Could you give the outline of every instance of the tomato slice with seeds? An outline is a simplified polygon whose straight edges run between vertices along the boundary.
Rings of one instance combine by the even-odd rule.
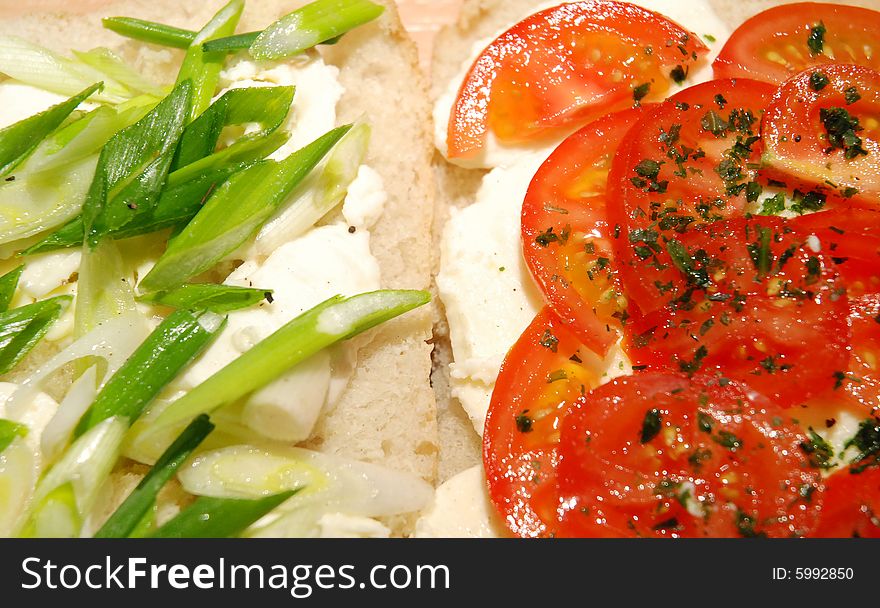
[[[616,278],[606,212],[606,182],[612,159],[619,143],[646,108],[636,108],[610,114],[588,125],[565,140],[542,165],[531,182],[522,206],[522,239],[525,258],[533,276],[553,310],[591,349],[604,354],[619,336],[619,321],[627,306]]]
[[[791,220],[791,224],[802,233],[816,237],[815,246],[820,250],[828,253],[844,280],[850,298],[880,292],[880,212],[866,209],[837,209],[835,210],[809,214]]]
[[[628,3],[604,0],[572,2],[538,12],[515,25],[493,41],[475,60],[460,88],[450,116],[447,137],[448,156],[452,158],[472,156],[482,148],[489,129],[503,142],[519,142],[532,140],[563,129],[572,129],[611,111],[631,106],[640,96],[634,92],[641,85],[649,84],[651,96],[660,95],[667,89],[670,69],[680,65],[685,70],[709,50],[698,37],[659,14]]]
[[[615,380],[587,394],[563,421],[560,444],[559,493],[566,507],[561,519],[559,535],[585,537],[670,537],[803,536],[812,530],[820,477],[798,445],[807,439],[784,411],[767,402],[750,402],[747,389],[734,383],[706,377],[669,373],[645,372]]]
[[[801,233],[814,237],[813,247],[828,253],[841,276],[849,297],[850,353],[848,366],[835,371],[834,399],[855,404],[872,411],[880,407],[880,212],[861,209],[846,209],[810,214],[795,219],[791,222]]]
[[[771,8],[756,15],[742,24],[731,35],[713,64],[715,78],[751,78],[779,84],[806,68],[833,62],[857,64],[880,69],[880,53],[876,52],[877,34],[880,29],[880,13],[870,9],[833,4],[808,2],[788,4]]]
[[[880,538],[880,468],[874,467],[858,474],[852,474],[846,470],[835,473],[826,480],[824,498],[817,527],[809,536],[824,538],[845,538],[849,537]]]
[[[713,81],[684,90],[639,121],[632,129],[615,156],[608,179],[608,218],[614,234],[614,250],[622,282],[629,300],[631,315],[633,305],[646,314],[663,306],[664,298],[658,297],[656,281],[665,284],[676,274],[663,240],[690,231],[694,226],[742,214],[754,192],[756,166],[761,154],[758,130],[761,113],[776,89],[770,84],[740,78],[736,81]]]
[[[834,371],[845,369],[848,359],[848,299],[829,255],[814,251],[807,243],[807,236],[794,230],[782,217],[753,217],[716,221],[672,238],[663,245],[669,253],[669,268],[652,272],[658,281],[657,298],[664,306],[648,314],[633,313],[625,327],[629,353],[635,364],[672,369],[689,373],[715,373],[744,382],[783,406],[803,404],[811,397],[831,390],[836,382]]]
[[[864,201],[880,205],[880,73],[870,68],[853,65],[827,64],[816,70],[807,70],[790,79],[778,89],[763,118],[761,128],[766,150],[763,161],[767,167],[764,171],[794,177],[805,182],[835,188],[843,195],[855,201]]]
[[[549,308],[545,308],[536,317],[507,355],[496,382],[484,431],[483,457],[490,498],[508,528],[520,537],[536,537],[549,536],[555,533],[558,504],[556,485],[556,449],[559,438],[559,419],[572,402],[598,383],[596,357],[582,345],[575,335],[558,320]]]

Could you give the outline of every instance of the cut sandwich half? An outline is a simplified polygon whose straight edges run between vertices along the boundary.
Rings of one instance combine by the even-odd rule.
[[[824,449],[823,474],[843,475],[861,435],[878,428],[873,374],[825,373],[830,367],[855,368],[847,359],[847,313],[843,304],[825,296],[810,330],[821,333],[811,351],[800,350],[798,322],[780,320],[773,338],[779,350],[730,362],[745,338],[714,318],[675,317],[676,307],[663,295],[671,277],[692,272],[686,285],[700,289],[693,265],[710,248],[677,237],[711,221],[694,213],[676,225],[662,213],[714,179],[726,208],[711,219],[729,221],[731,244],[739,216],[778,215],[790,218],[838,205],[869,248],[877,214],[873,175],[860,171],[858,187],[815,178],[815,167],[831,158],[839,175],[874,162],[876,57],[870,51],[877,6],[871,1],[807,3],[771,14],[767,27],[749,26],[748,19],[785,2],[708,0],[687,3],[659,0],[563,2],[464,0],[458,21],[436,37],[432,76],[438,194],[434,229],[436,286],[443,314],[435,329],[434,388],[438,395],[441,482],[434,505],[416,526],[422,536],[525,536],[629,534],[612,524],[554,529],[569,505],[558,492],[570,491],[571,504],[583,504],[603,470],[636,466],[610,457],[579,466],[589,406],[611,392],[625,400],[628,383],[646,369],[692,374],[702,365],[768,396],[776,407],[808,402],[816,417],[798,416],[802,453]],[[781,162],[772,144],[790,157],[805,149],[807,123],[778,125],[791,109],[793,91],[806,92],[824,150],[811,141],[809,162]],[[753,110],[751,150],[717,142],[732,135],[735,121],[718,126],[736,108]],[[637,531],[655,535],[759,533],[754,527],[688,530],[684,514],[675,524]],[[851,329],[863,332],[875,300],[852,291]],[[788,149],[767,137],[771,148],[758,158],[763,108],[775,108],[771,126]],[[646,425],[644,445],[651,441],[651,417],[642,409],[629,441]],[[641,346],[634,329],[659,328],[657,342]],[[853,335],[852,350],[873,355],[871,337]],[[628,165],[618,160],[618,144],[636,139],[656,146],[626,146]],[[768,534],[815,532],[813,520],[783,531],[767,529]],[[818,487],[815,469],[802,477],[805,494]],[[790,222],[813,230],[830,216],[819,213],[814,221]],[[723,172],[752,154],[740,175]],[[777,217],[756,223],[769,236]],[[615,256],[629,264],[618,279]],[[810,382],[796,379],[814,363]],[[671,65],[660,49],[680,53]],[[723,78],[734,78],[721,84],[690,87]],[[802,356],[797,365],[772,366]],[[739,196],[757,208],[730,202]],[[880,272],[873,257],[867,274]],[[839,253],[827,265],[846,263]],[[687,139],[689,129],[707,140]],[[651,307],[674,311],[664,318]],[[757,171],[752,185],[742,176]],[[632,23],[652,23],[633,32]]]
[[[138,524],[138,534],[152,534],[196,499],[196,509],[222,508],[209,501],[250,501],[260,513],[282,504],[255,526],[225,531],[245,535],[409,536],[417,513],[429,501],[437,470],[438,438],[434,397],[429,384],[432,321],[424,293],[431,281],[430,239],[433,207],[429,105],[414,46],[402,28],[393,2],[321,1],[314,31],[329,19],[343,29],[280,35],[235,39],[234,34],[259,32],[306,3],[294,0],[183,4],[160,2],[2,3],[0,90],[0,120],[7,126],[70,97],[71,81],[106,81],[49,135],[106,106],[113,115],[129,112],[121,128],[187,97],[174,128],[182,131],[213,107],[218,147],[201,153],[249,175],[213,175],[189,217],[130,234],[99,208],[79,214],[76,200],[63,219],[24,230],[11,210],[0,210],[4,224],[14,228],[3,245],[11,310],[62,295],[65,309],[44,313],[60,317],[24,359],[2,376],[6,400],[0,418],[25,427],[0,454],[0,477],[11,474],[16,453],[43,462],[18,468],[40,473],[42,480],[15,478],[27,500],[1,518],[5,534],[92,535],[113,514],[107,534],[133,530],[120,523],[170,478]],[[153,348],[191,354],[119,429],[108,423],[117,402],[128,400],[150,366],[135,367],[138,354],[149,360]],[[187,164],[166,120],[167,181],[159,179],[158,193],[201,175],[198,154]],[[108,208],[161,163],[161,151],[115,182],[102,200]],[[110,480],[85,489],[70,461],[113,445],[97,458]],[[175,315],[208,309],[190,328],[195,336],[207,332],[205,344],[189,349],[171,339],[184,329]],[[137,214],[156,200],[125,201],[121,212]],[[185,516],[173,519],[168,534],[192,534]],[[235,50],[206,52],[201,43],[218,39]],[[9,187],[35,156],[3,174]],[[177,82],[185,56],[194,92]],[[111,155],[108,163],[145,140],[137,135]],[[215,428],[209,435],[198,413],[208,413]],[[366,291],[379,295],[331,301],[330,296],[357,296]],[[100,366],[82,354],[106,354]],[[107,398],[110,376],[121,391]],[[150,23],[172,26],[150,35]],[[82,169],[89,197],[90,168]],[[23,263],[18,288],[11,279]],[[102,18],[126,17],[102,27]],[[238,156],[222,158],[223,150],[237,150]]]

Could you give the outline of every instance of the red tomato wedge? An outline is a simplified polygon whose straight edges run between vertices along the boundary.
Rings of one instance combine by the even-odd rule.
[[[645,372],[615,380],[587,394],[562,422],[558,489],[566,508],[558,531],[561,536],[596,537],[672,537],[803,536],[812,530],[816,514],[808,499],[816,501],[821,478],[799,445],[807,439],[782,410],[767,402],[753,403],[747,396],[747,391],[735,384],[704,377],[689,378],[680,374]]]
[[[651,97],[662,94],[668,86],[669,71],[679,66],[685,71],[709,50],[698,37],[657,13],[623,2],[598,0],[590,2],[572,2],[538,12],[515,25],[493,41],[474,62],[461,86],[450,116],[447,137],[448,156],[452,158],[472,156],[482,148],[489,129],[503,142],[520,142],[534,139],[562,129],[572,129],[608,112],[630,106],[641,97],[635,88],[648,84]]]
[[[714,62],[713,69],[716,78],[751,78],[779,84],[806,68],[832,62],[857,64],[880,69],[880,55],[877,51],[877,41],[880,30],[880,13],[869,9],[825,3],[793,3],[771,8],[744,22],[730,37]]]
[[[761,126],[765,147],[764,162],[772,172],[794,177],[804,182],[835,188],[846,197],[880,205],[880,73],[870,68],[852,65],[828,64],[819,69],[801,72],[780,87],[766,111]],[[817,90],[817,78],[826,83]]]
[[[558,443],[560,417],[575,400],[599,382],[593,366],[582,362],[595,360],[595,356],[585,349],[575,335],[557,320],[549,308],[545,308],[534,320],[508,354],[497,379],[485,425],[483,451],[483,458],[491,501],[507,526],[514,534],[523,537],[540,537],[554,535],[559,504],[556,489],[556,448]]]
[[[837,374],[836,393],[844,393],[847,400],[868,410],[873,414],[880,412],[880,294],[875,293],[852,299],[850,303],[851,349],[849,364],[846,369]]]
[[[735,218],[711,223],[666,242],[670,267],[652,272],[661,285],[663,307],[648,314],[634,313],[625,327],[630,355],[634,363],[690,373],[716,373],[745,383],[783,406],[803,404],[811,397],[831,390],[836,383],[835,371],[845,370],[848,360],[848,300],[829,255],[813,251],[806,242],[807,236],[795,231],[784,219],[776,217]]]
[[[617,237],[614,241],[615,256],[631,309],[635,304],[644,314],[663,307],[668,299],[658,285],[665,285],[675,273],[663,241],[691,230],[694,226],[742,214],[753,192],[748,185],[755,181],[756,165],[761,155],[758,129],[761,113],[776,89],[769,84],[743,79],[735,81],[714,81],[686,89],[636,123],[618,149],[608,179],[608,221]],[[657,276],[660,266],[667,268]]]
[[[825,538],[845,538],[849,537],[880,538],[880,468],[875,467],[858,474],[852,474],[845,470],[836,473],[827,479],[823,503],[817,527],[810,536]]]
[[[637,108],[610,114],[588,125],[565,140],[539,169],[531,183],[523,203],[522,214],[522,239],[525,258],[533,276],[556,314],[592,349],[603,354],[618,339],[619,321],[626,308],[626,302],[617,283],[606,213],[606,187],[608,172],[617,146],[645,109]]]

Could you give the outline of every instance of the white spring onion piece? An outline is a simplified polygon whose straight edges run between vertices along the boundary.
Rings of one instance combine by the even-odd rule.
[[[109,378],[147,337],[150,331],[146,320],[134,311],[108,320],[54,356],[42,365],[23,382],[21,387],[7,403],[7,410],[10,418],[16,419],[28,408],[36,393],[40,391],[42,384],[49,376],[68,363],[87,357],[99,357],[105,360],[107,368],[102,378]]]
[[[122,102],[130,96],[129,90],[113,80],[111,76],[86,64],[62,57],[42,47],[33,44],[15,36],[0,36],[0,72],[15,80],[49,91],[70,96],[97,82],[104,81],[105,89],[92,97],[96,101],[114,103]]]
[[[22,437],[16,439],[0,453],[0,537],[8,538],[16,533],[23,523],[39,472],[38,467],[38,459],[35,452]]]
[[[69,165],[65,171],[45,171],[11,182],[5,182],[0,189],[0,243],[5,243],[26,238],[67,222],[79,213],[95,172],[98,156],[94,154]]]
[[[320,172],[313,172],[296,190],[291,200],[270,220],[259,231],[247,257],[266,256],[290,240],[305,233],[326,215],[343,201],[349,186],[357,176],[358,170],[366,155],[370,134],[370,127],[364,123],[358,123],[339,141],[330,153]]]
[[[61,402],[55,414],[43,431],[40,438],[43,466],[55,461],[67,445],[79,420],[94,400],[97,393],[97,364],[90,367],[74,382]]]
[[[296,447],[239,445],[203,452],[179,473],[179,480],[186,491],[199,495],[235,498],[255,498],[299,487],[304,488],[256,525],[252,533],[282,532],[291,536],[309,536],[317,533],[318,520],[327,512],[370,517],[385,516],[418,511],[430,503],[433,495],[432,487],[416,476],[377,465],[355,461]]]
[[[54,509],[55,501],[48,501],[56,491],[70,484],[79,518],[82,522],[94,504],[102,485],[111,471],[119,455],[120,448],[128,426],[127,421],[117,417],[112,417],[103,421],[75,440],[70,447],[40,481],[34,493],[33,508],[31,515],[32,522],[42,523],[40,528],[45,529],[45,514],[41,512],[43,508]]]

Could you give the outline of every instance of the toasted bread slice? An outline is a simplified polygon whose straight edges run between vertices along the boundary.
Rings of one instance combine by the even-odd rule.
[[[371,248],[380,265],[383,287],[428,289],[431,278],[430,240],[433,208],[433,189],[430,161],[432,155],[430,109],[425,79],[419,67],[416,50],[399,21],[394,2],[378,0],[387,7],[380,19],[345,35],[337,45],[320,47],[325,61],[338,67],[345,92],[337,108],[338,122],[367,121],[373,129],[366,163],[381,174],[388,197],[382,216],[372,230]],[[414,473],[430,482],[435,481],[439,446],[434,397],[429,384],[432,322],[430,310],[421,309],[372,331],[369,342],[359,351],[357,367],[342,398],[332,410],[324,413],[306,447]],[[0,33],[16,35],[62,53],[102,46],[110,48],[156,83],[173,83],[183,52],[126,39],[102,28],[101,17],[130,16],[197,30],[224,4],[221,0],[193,3],[168,0],[110,2],[98,0],[70,3],[59,0],[14,3],[4,0],[0,5],[4,18],[0,24]],[[255,0],[247,3],[238,31],[261,29],[305,2],[301,0]],[[117,472],[117,487],[108,492],[108,508],[120,500],[142,471],[142,467]],[[390,523],[395,534],[408,534],[412,518],[398,518]]]

